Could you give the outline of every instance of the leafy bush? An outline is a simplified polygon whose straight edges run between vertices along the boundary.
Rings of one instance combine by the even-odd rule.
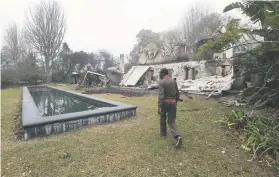
[[[252,148],[254,155],[260,151],[261,155],[265,154],[266,153],[270,154],[275,157],[277,155],[275,154],[279,152],[279,122],[275,120],[271,120],[260,118],[255,118],[248,122],[246,127],[245,128],[245,129],[247,133],[247,145],[245,146]]]
[[[9,85],[13,84],[13,80],[14,82],[16,78],[16,74],[15,70],[11,69],[5,69],[1,68],[1,88],[4,88]]]
[[[279,148],[279,121],[277,120],[272,120],[261,118],[251,118],[245,115],[243,111],[236,110],[232,110],[231,114],[227,115],[225,119],[220,121],[222,125],[230,129],[238,130],[242,130],[245,132],[246,136],[245,144],[246,144],[244,149],[248,150],[249,152],[251,149],[254,154],[254,157],[253,155],[254,158],[257,153],[261,156],[265,154],[269,154],[270,155],[275,159],[279,160],[278,158]]]
[[[24,61],[18,63],[17,72],[17,77],[20,81],[25,82],[27,82],[33,84],[35,83],[42,78],[41,74],[37,65],[32,63],[33,64],[28,63],[28,60],[24,60]]]
[[[17,61],[17,62],[15,65],[7,66],[1,68],[1,78],[2,88],[10,85],[15,84],[22,82],[33,84],[37,83],[37,81],[42,79],[42,71],[41,73],[40,68],[36,63],[36,57],[31,54],[29,54],[25,59],[21,61]]]
[[[238,129],[242,128],[243,129],[246,124],[246,119],[243,111],[236,110],[232,110],[231,114],[227,115],[225,120],[220,120],[221,124],[229,128],[230,129],[235,128],[233,129]]]

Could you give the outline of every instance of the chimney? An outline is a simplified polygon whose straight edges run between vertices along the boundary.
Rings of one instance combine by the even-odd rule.
[[[124,75],[124,66],[125,68],[124,59],[124,54],[120,54],[120,70]]]

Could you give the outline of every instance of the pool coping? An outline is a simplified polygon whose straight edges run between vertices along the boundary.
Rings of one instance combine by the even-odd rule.
[[[79,119],[86,117],[98,116],[98,115],[124,111],[132,110],[136,110],[138,108],[135,106],[126,104],[109,100],[92,96],[86,95],[80,93],[62,89],[54,87],[48,86],[29,86],[27,87],[23,87],[22,106],[22,126],[24,127],[28,127],[46,124],[52,124],[57,122],[74,120]],[[114,107],[108,107],[100,108],[95,110],[91,110],[79,112],[63,114],[59,115],[49,116],[47,118],[41,116],[39,111],[28,89],[34,87],[38,88],[41,87],[45,88],[45,87],[75,95],[81,97],[98,101],[99,102],[103,102],[109,104],[114,105]]]

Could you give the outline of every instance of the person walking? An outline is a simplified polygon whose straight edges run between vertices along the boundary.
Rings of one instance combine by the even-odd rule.
[[[168,122],[168,125],[171,133],[173,137],[176,141],[176,148],[180,148],[182,144],[182,138],[180,133],[177,129],[175,119],[176,121],[176,112],[177,100],[178,102],[180,96],[177,84],[175,80],[169,77],[168,73],[168,69],[164,68],[160,70],[160,77],[161,81],[159,82],[159,86],[158,107],[158,113],[160,116],[160,135],[162,136],[166,136],[167,132],[166,121]]]

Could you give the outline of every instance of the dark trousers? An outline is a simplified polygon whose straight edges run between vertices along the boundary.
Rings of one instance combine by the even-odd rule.
[[[166,136],[167,131],[166,122],[167,120],[169,128],[172,135],[175,139],[179,136],[181,136],[181,135],[177,129],[175,121],[176,119],[176,103],[172,103],[164,102],[161,108],[160,119],[160,133],[162,136]]]

